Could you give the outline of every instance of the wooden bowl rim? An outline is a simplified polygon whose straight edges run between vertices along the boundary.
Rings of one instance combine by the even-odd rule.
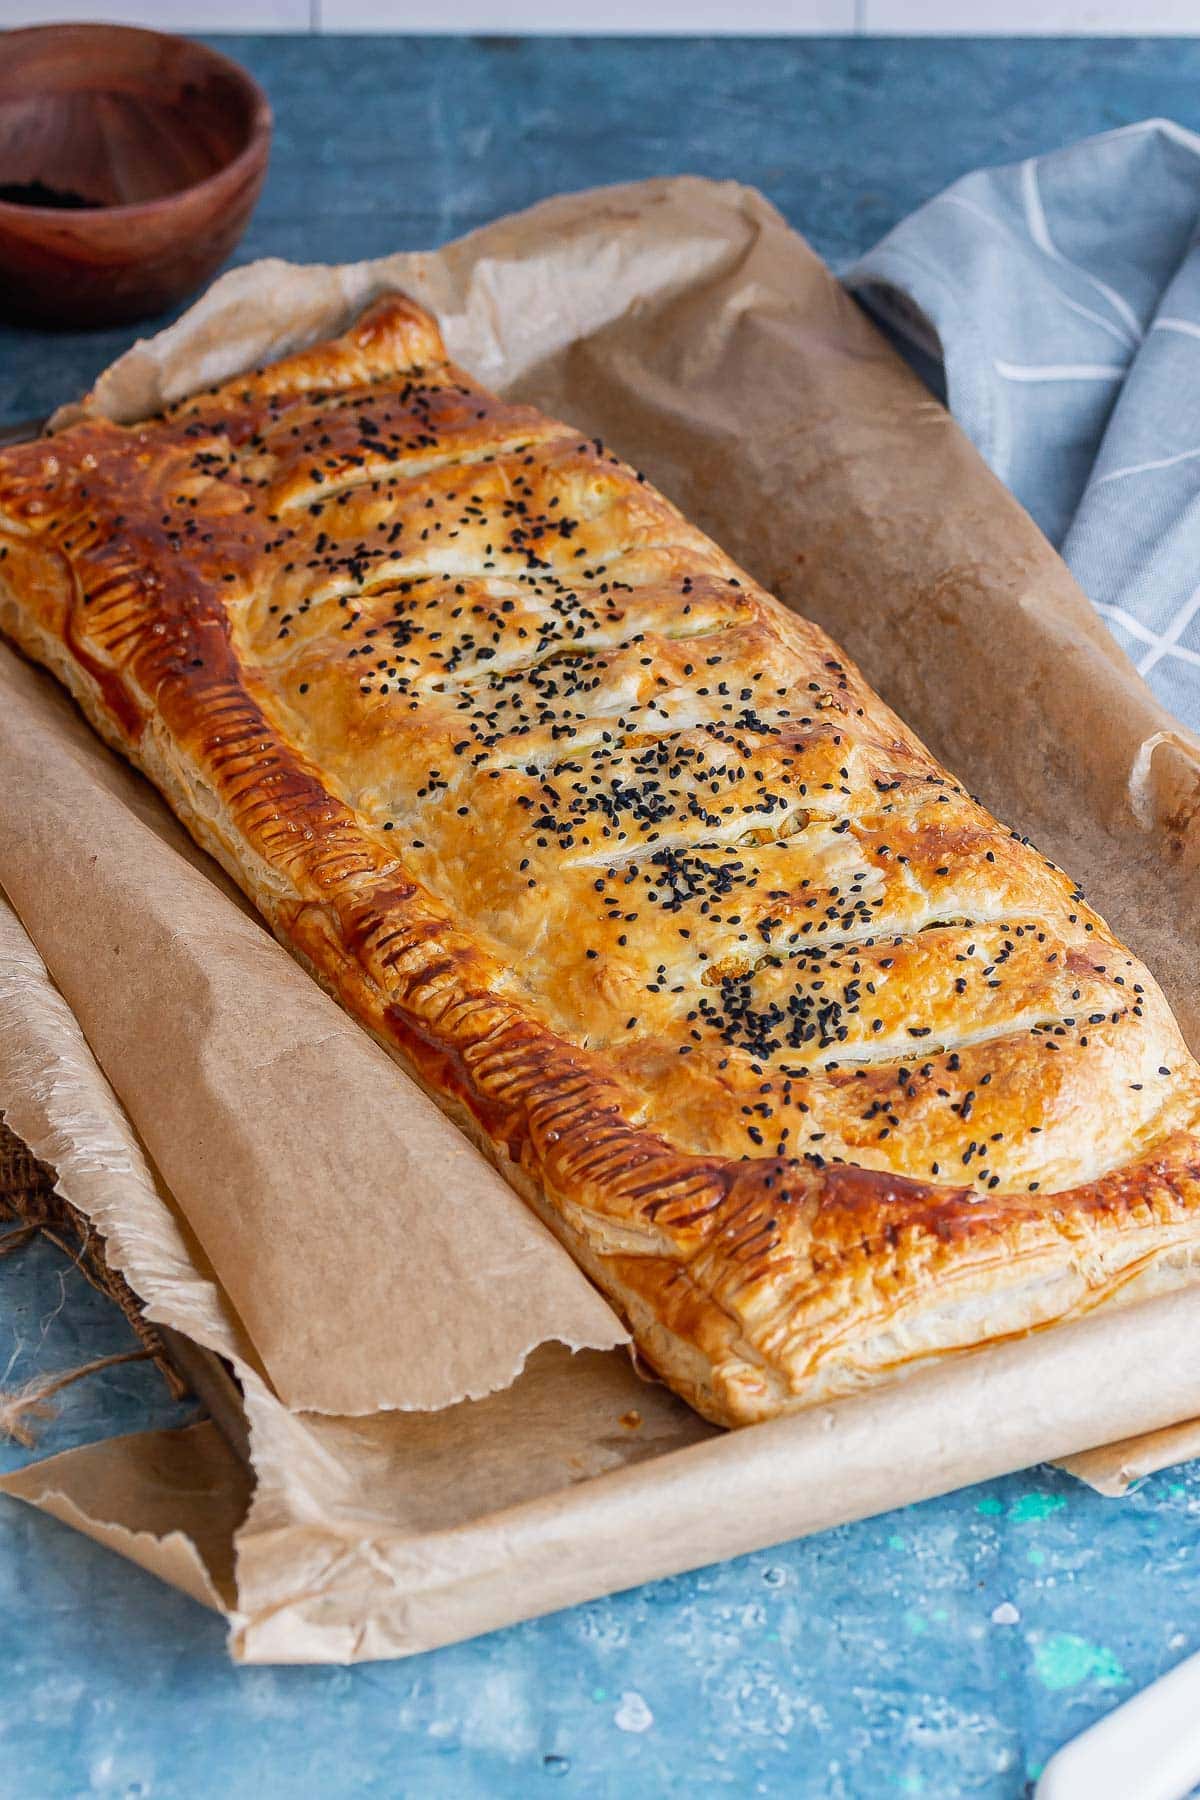
[[[252,169],[268,146],[273,128],[273,114],[266,92],[248,70],[228,56],[181,33],[159,32],[148,28],[88,21],[43,24],[0,31],[0,45],[7,40],[59,34],[93,38],[151,39],[161,43],[184,43],[215,69],[231,77],[246,93],[252,106],[247,142],[236,155],[199,181],[149,200],[73,209],[66,213],[61,207],[39,206],[0,200],[0,219],[54,222],[61,225],[66,218],[76,230],[89,220],[155,215],[229,181],[232,176]]]

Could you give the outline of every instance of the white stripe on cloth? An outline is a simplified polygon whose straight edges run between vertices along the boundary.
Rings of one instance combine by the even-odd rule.
[[[1183,645],[1175,644],[1166,644],[1141,622],[1118,605],[1098,601],[1093,603],[1098,612],[1120,625],[1134,637],[1153,648],[1163,645],[1163,654],[1170,655],[1200,668],[1200,654]]]
[[[1177,641],[1200,608],[1200,585],[1193,591],[1174,617],[1165,632],[1138,662],[1138,672],[1144,675],[1166,654],[1180,654],[1182,648]]]
[[[1004,379],[1021,382],[1044,382],[1070,380],[1122,380],[1126,373],[1125,367],[1100,364],[1067,364],[1023,365],[996,359],[993,366]]]
[[[1151,329],[1177,333],[1200,338],[1200,325],[1182,318],[1174,317],[1164,317],[1156,320]]]
[[[1029,158],[1021,165],[1021,181],[1027,224],[1034,243],[1055,261],[1074,270],[1104,297],[1130,328],[1132,344],[1136,345],[1142,341],[1143,330],[1137,315],[1123,296],[1108,284],[1073,262],[1058,249],[1051,236],[1041,199],[1035,159]]]
[[[947,192],[934,197],[929,206],[948,205],[957,207],[980,219],[1014,243],[1024,246],[1021,238],[1007,227],[1003,221],[975,202],[953,192]],[[1087,319],[1125,346],[1134,347],[1139,340],[1132,340],[1126,330],[1102,315],[1067,296],[1056,285],[1055,290],[1056,298],[1069,310]]]
[[[1169,456],[1131,465],[1115,470],[1095,479],[1091,484],[1092,489],[1133,476],[1172,467],[1190,460],[1200,458],[1200,446],[1176,453]]]

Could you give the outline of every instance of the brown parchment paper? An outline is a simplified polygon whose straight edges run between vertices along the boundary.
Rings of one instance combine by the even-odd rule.
[[[1200,1456],[1200,1421],[1191,1419],[1112,1444],[1104,1445],[1057,1460],[1062,1468],[1106,1496],[1119,1498],[1152,1473]]]
[[[131,1438],[17,1477],[22,1496],[58,1510],[181,1584],[181,1537],[230,1618],[233,1653],[249,1660],[340,1660],[405,1653],[1046,1458],[1169,1427],[1200,1414],[1200,1299],[1184,1293],[946,1363],[878,1393],[728,1436],[715,1432],[630,1364],[617,1320],[471,1148],[270,940],[140,782],[101,749],[46,680],[5,651],[0,665],[0,878],[31,944],[17,991],[39,982],[67,999],[31,1046],[18,1000],[8,1011],[20,1067],[0,1073],[7,1116],[85,1211],[91,1168],[79,1145],[130,1141],[141,1163],[100,1184],[118,1264],[157,1318],[226,1356],[241,1385],[255,1485],[229,1570],[157,1501],[146,1524],[146,1446]],[[683,178],[555,200],[433,254],[328,270],[261,264],[226,277],[179,323],[107,371],[88,405],[125,418],[341,325],[373,293],[399,284],[436,307],[454,353],[487,380],[607,437],[783,598],[827,625],[930,744],[988,803],[1066,865],[1157,973],[1197,1046],[1197,746],[1150,697],[1037,530],[802,243],[752,191]],[[184,1450],[232,1518],[229,1451],[211,1431]],[[88,1084],[43,1081],[70,1032]]]
[[[466,1139],[241,907],[213,879],[144,782],[112,756],[96,757],[94,735],[54,687],[0,646],[0,871],[6,891],[126,1107],[278,1393],[292,1406],[366,1413],[385,1406],[438,1406],[508,1384],[531,1348],[548,1339],[605,1347],[624,1340],[623,1328],[567,1256]]]

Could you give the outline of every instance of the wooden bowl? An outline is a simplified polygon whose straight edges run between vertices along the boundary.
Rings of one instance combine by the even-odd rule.
[[[0,31],[0,304],[5,312],[37,324],[86,327],[124,323],[159,313],[201,285],[227,256],[245,229],[265,176],[272,122],[270,107],[259,85],[232,61],[190,40],[150,31],[96,23]]]

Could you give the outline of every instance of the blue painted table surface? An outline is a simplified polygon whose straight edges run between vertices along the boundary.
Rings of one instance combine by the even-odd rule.
[[[221,1796],[773,1794],[808,1796],[1021,1796],[1055,1746],[1200,1645],[1200,1463],[1157,1476],[1121,1503],[1043,1468],[401,1663],[348,1670],[233,1668],[216,1618],[84,1539],[11,1501],[0,1501],[0,1797],[12,1800],[64,1795]],[[1163,41],[653,41],[242,38],[221,41],[265,82],[277,112],[277,138],[266,193],[237,258],[349,259],[437,243],[554,191],[684,170],[756,183],[836,267],[959,173],[1157,113],[1200,129],[1200,43]],[[49,1246],[0,1260],[0,1374],[10,1383],[128,1346],[128,1327]],[[45,336],[0,328],[0,420],[38,412],[77,393],[133,333]],[[68,1390],[42,1450],[191,1416],[137,1363]],[[27,1453],[5,1446],[0,1467],[16,1466]]]

